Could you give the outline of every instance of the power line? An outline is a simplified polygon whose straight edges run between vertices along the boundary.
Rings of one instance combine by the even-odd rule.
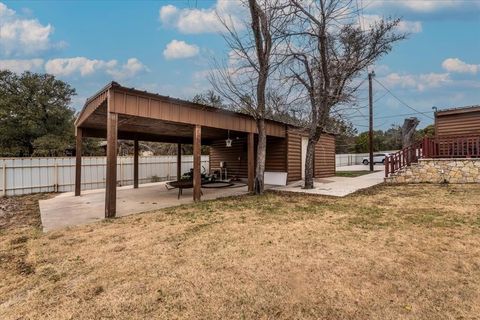
[[[390,90],[379,81],[378,80],[374,78],[375,83],[376,82],[384,88],[389,94],[402,104],[412,110],[418,113],[418,114],[422,114],[427,117],[433,120],[435,119],[428,114],[428,113],[420,111],[412,107],[402,100],[397,96]]]
[[[382,99],[383,98],[389,93],[387,92],[386,92],[381,96],[376,98],[373,102],[375,103]],[[369,104],[365,105],[361,107],[358,108],[366,108],[370,105],[367,105]],[[369,99],[368,98],[368,97],[364,99],[365,100]]]
[[[375,116],[375,119],[380,119],[393,118],[405,116],[411,116],[420,114],[424,114],[421,112],[417,112],[413,113],[409,113],[399,114],[389,115],[379,116]],[[347,116],[345,117],[349,118],[362,118],[362,116],[358,116],[354,115],[349,117]]]

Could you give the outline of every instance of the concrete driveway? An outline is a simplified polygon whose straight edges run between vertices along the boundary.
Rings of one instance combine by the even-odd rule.
[[[384,177],[383,165],[380,166],[382,170],[376,171],[373,173],[355,177],[339,177],[337,176],[325,178],[315,179],[314,184],[314,189],[303,189],[304,181],[300,181],[281,187],[274,187],[271,189],[282,191],[324,195],[342,197],[362,189],[383,183]],[[368,165],[366,169],[360,165],[337,168],[337,171],[357,171],[368,170]]]
[[[369,169],[369,165],[366,165],[360,164],[358,165],[354,165],[346,166],[336,167],[336,171],[368,171]],[[383,171],[385,170],[385,166],[382,164],[375,164],[374,167],[374,171]]]

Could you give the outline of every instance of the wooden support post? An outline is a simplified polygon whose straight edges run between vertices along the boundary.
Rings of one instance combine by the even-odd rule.
[[[193,197],[194,201],[199,201],[201,198],[201,126],[196,124],[194,128],[193,143],[193,159],[194,157],[193,166]]]
[[[178,142],[177,147],[177,180],[180,180],[181,178],[181,167],[182,153],[181,144],[179,143]]]
[[[385,164],[384,162],[385,168],[385,177],[386,179],[389,175],[389,160],[390,156],[386,156],[385,159]]]
[[[133,171],[133,175],[134,183],[133,181],[134,188],[138,188],[139,184],[139,143],[138,139],[135,139],[134,142],[134,152],[133,167],[134,173]]]
[[[107,117],[107,152],[106,175],[106,183],[105,218],[111,218],[115,217],[116,213],[116,207],[117,161],[117,139],[118,117],[117,113],[108,112]]]
[[[81,165],[82,159],[81,161],[82,153],[82,137],[83,133],[81,128],[76,128],[76,155],[75,176],[75,196],[80,196],[81,194]]]
[[[254,189],[255,167],[254,160],[254,133],[248,133],[247,146],[247,153],[248,181],[248,191],[253,193]]]

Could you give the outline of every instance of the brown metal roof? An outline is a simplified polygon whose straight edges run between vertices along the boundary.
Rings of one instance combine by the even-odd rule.
[[[97,98],[106,92],[111,88],[115,88],[127,91],[133,94],[140,94],[144,96],[150,96],[154,98],[160,99],[164,101],[178,104],[182,104],[190,106],[194,106],[202,110],[206,110],[224,113],[227,114],[245,116],[249,117],[253,119],[254,117],[246,113],[238,112],[221,108],[211,106],[177,98],[172,97],[149,92],[144,90],[140,90],[135,88],[130,88],[122,86],[118,82],[112,81],[105,86],[97,92],[92,96],[87,99],[84,105],[77,118],[76,124],[83,114],[88,105]],[[290,123],[282,121],[271,119],[267,119],[267,121],[290,126],[297,127]]]
[[[191,140],[191,125],[196,124],[204,126],[206,131],[203,136],[210,139],[222,134],[222,130],[227,130],[241,132],[256,132],[257,128],[255,118],[247,114],[192,102],[132,88],[123,87],[116,82],[110,82],[86,101],[75,122],[76,128],[83,128],[85,136],[103,137],[106,133],[106,117],[109,110],[119,114],[119,138],[128,139],[132,135],[142,134],[143,139],[150,141],[161,138],[163,142],[175,141],[175,139]],[[266,124],[267,135],[285,137],[287,127],[302,130],[307,130],[290,123],[267,119]],[[107,100],[110,100],[111,107],[107,107]],[[334,135],[326,131],[325,134]]]
[[[473,106],[456,107],[443,109],[436,112],[437,115],[441,115],[454,114],[463,113],[480,111],[480,105],[471,105]]]

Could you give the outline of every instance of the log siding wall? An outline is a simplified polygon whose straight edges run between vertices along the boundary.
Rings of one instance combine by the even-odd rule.
[[[209,164],[211,172],[220,168],[220,162],[224,160],[227,164],[227,173],[229,178],[235,176],[244,179],[248,177],[247,138],[233,139],[232,146],[227,148],[225,145],[225,140],[218,140],[213,142],[210,146],[210,160]],[[286,167],[285,159],[286,151],[286,142],[284,138],[269,137],[267,139],[266,162],[266,171],[281,172],[286,172]],[[255,149],[257,144],[255,141]]]
[[[330,177],[335,175],[335,137],[332,135],[322,135],[316,146],[315,151],[314,166],[315,164],[314,174],[316,178]]]
[[[436,135],[439,136],[476,135],[480,135],[480,107],[469,110],[462,110],[462,109],[443,112],[439,111],[436,115],[435,119],[436,131]]]
[[[315,147],[314,164],[314,178],[320,178],[334,176],[335,174],[335,137],[330,134],[323,134]],[[287,140],[288,150],[287,157],[288,179],[289,182],[301,180],[302,178],[302,166],[301,162],[302,150],[302,137],[306,137],[307,134],[297,129],[289,129],[287,132]]]
[[[239,139],[233,139],[232,146],[227,148],[225,145],[225,140],[214,141],[210,146],[210,160],[209,164],[211,173],[220,168],[220,162],[224,160],[227,164],[227,173],[229,178],[235,176],[239,178],[247,178],[248,173],[247,168],[248,163],[247,154],[247,138],[241,138]]]
[[[302,136],[299,130],[289,129],[287,132],[287,150],[288,148],[287,156],[287,160],[288,182],[296,181],[301,180],[302,176],[301,169],[302,165],[301,164],[301,152]]]

